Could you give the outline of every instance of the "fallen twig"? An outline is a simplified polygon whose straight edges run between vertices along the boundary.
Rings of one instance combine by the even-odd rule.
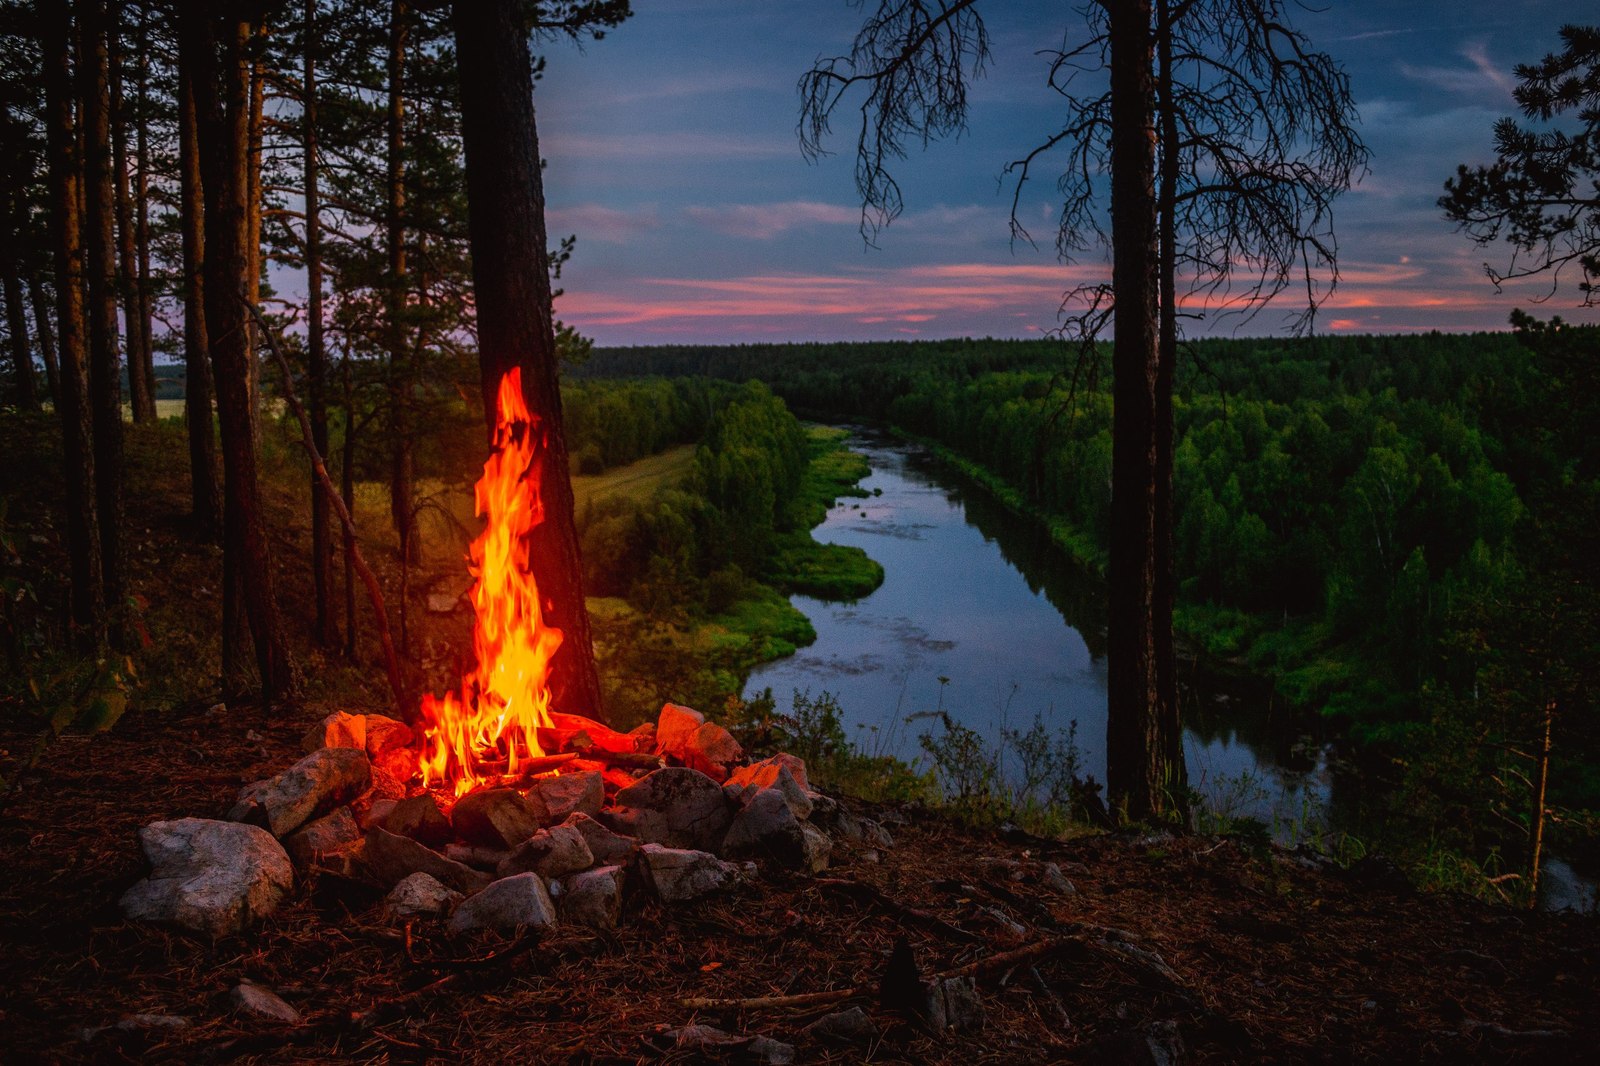
[[[722,999],[703,997],[692,997],[679,1000],[684,1008],[699,1010],[750,1010],[815,1006],[830,1004],[869,994],[868,990],[857,987],[800,994],[758,997],[739,999]]]

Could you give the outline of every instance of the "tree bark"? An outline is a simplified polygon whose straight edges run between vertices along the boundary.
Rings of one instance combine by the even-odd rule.
[[[136,93],[135,146],[135,256],[137,269],[133,318],[127,325],[130,334],[137,332],[142,371],[149,389],[152,417],[157,413],[155,401],[158,388],[153,362],[150,229],[149,218],[149,179],[151,166],[149,143],[149,90],[150,16],[148,0],[139,0],[138,73]]]
[[[108,118],[112,147],[113,171],[113,199],[118,263],[117,284],[124,316],[124,343],[133,421],[138,422],[154,421],[153,378],[149,361],[140,348],[141,334],[136,325],[138,314],[136,251],[127,142],[129,123],[123,79],[121,0],[113,0],[107,11],[105,37],[108,59],[110,109]]]
[[[1160,538],[1171,533],[1161,514],[1167,494],[1160,487],[1162,419],[1161,374],[1158,329],[1155,90],[1151,0],[1121,0],[1110,5],[1112,125],[1111,144],[1114,313],[1112,494],[1109,557],[1107,781],[1110,804],[1138,821],[1183,807],[1185,788],[1181,750],[1174,761],[1167,729],[1177,713],[1173,681],[1170,602],[1162,603]]]
[[[318,120],[316,75],[317,53],[317,0],[304,0],[303,113],[303,170],[307,291],[307,382],[310,428],[317,455],[329,455],[327,411],[327,361],[323,325],[324,316],[317,131]],[[319,643],[330,648],[338,641],[331,600],[331,538],[329,505],[313,469],[311,478],[312,564],[315,603],[314,636]]]
[[[496,395],[502,375],[513,366],[521,367],[524,392],[531,412],[542,422],[541,494],[545,515],[530,536],[530,563],[545,606],[544,619],[564,632],[561,647],[553,659],[550,682],[554,708],[601,719],[603,711],[582,584],[582,567],[575,525],[554,338],[547,240],[527,28],[519,19],[517,0],[456,0],[453,10],[461,85],[462,119],[481,374],[486,420],[492,434]]]
[[[346,511],[354,514],[355,419],[354,392],[349,357],[347,353],[341,360],[343,404],[345,409],[344,432],[341,444],[340,495]],[[343,579],[346,629],[344,650],[346,659],[353,663],[357,661],[359,620],[356,610],[354,559],[356,548],[355,538],[349,529],[343,529]]]
[[[45,285],[39,274],[35,274],[29,281],[29,291],[35,326],[35,334],[45,368],[48,396],[52,403],[59,405],[61,393],[60,368],[50,316],[49,299]]]
[[[102,578],[107,606],[112,610],[113,639],[120,641],[117,618],[123,605],[121,512],[122,446],[123,429],[117,336],[116,288],[116,252],[113,223],[113,164],[110,126],[108,34],[109,28],[105,0],[79,0],[79,78],[84,175],[84,263],[87,276],[86,320],[88,341],[89,391],[92,416],[96,501]]]
[[[233,563],[254,643],[265,710],[275,694],[293,688],[293,671],[277,608],[271,557],[258,481],[256,440],[253,432],[250,355],[246,302],[256,295],[249,290],[249,224],[251,92],[252,66],[246,55],[253,26],[239,14],[228,14],[214,27],[202,4],[184,9],[204,44],[195,55],[209,67],[215,62],[217,37],[221,45],[220,75],[202,70],[195,84],[205,209],[205,288],[206,330],[211,349],[221,429],[224,484],[224,559]],[[224,668],[239,664],[224,631]],[[225,579],[225,601],[234,589]]]
[[[67,537],[71,583],[72,618],[80,648],[103,644],[105,607],[96,506],[97,498],[89,396],[84,301],[85,267],[81,236],[82,163],[74,120],[71,62],[73,29],[70,9],[65,3],[41,7],[52,257],[54,268],[61,382],[56,404],[62,420]]]
[[[206,331],[204,288],[204,236],[205,214],[197,122],[195,80],[202,66],[193,52],[198,43],[193,34],[180,31],[178,95],[180,198],[179,218],[182,236],[185,364],[185,417],[191,472],[191,516],[200,534],[213,541],[221,537],[223,525],[220,474],[213,409],[215,392]]]
[[[253,306],[259,300],[261,273],[261,207],[262,197],[261,176],[266,86],[263,53],[266,30],[264,24],[256,23],[252,27],[251,39],[245,53],[248,57],[248,158],[246,196],[247,214],[247,231],[245,241],[246,269],[245,291]],[[262,414],[260,343],[255,323],[247,317],[245,323],[246,362],[249,375],[251,430],[256,451],[261,450]]]
[[[391,7],[388,72],[386,225],[389,266],[386,306],[389,360],[390,422],[390,508],[399,546],[403,576],[416,559],[415,520],[413,497],[414,455],[412,443],[411,410],[413,393],[412,370],[405,320],[408,266],[404,224],[405,189],[404,136],[404,63],[409,34],[409,10],[404,0],[394,0]],[[403,593],[400,607],[402,647],[410,646],[406,623],[407,605]]]

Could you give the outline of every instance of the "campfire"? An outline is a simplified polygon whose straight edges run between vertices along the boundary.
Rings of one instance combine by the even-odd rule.
[[[475,582],[470,594],[475,613],[473,639],[477,668],[462,680],[460,696],[424,697],[421,708],[425,728],[420,769],[424,784],[461,795],[482,784],[530,772],[544,753],[539,732],[551,726],[547,680],[550,661],[562,643],[562,632],[543,623],[538,588],[528,560],[528,535],[543,519],[537,447],[541,426],[527,408],[521,385],[521,370],[513,367],[502,379],[498,393],[493,448],[475,490],[476,509],[486,526],[470,547],[470,566]]]
[[[627,898],[639,896],[674,905],[734,887],[767,865],[815,873],[827,867],[835,833],[869,847],[890,846],[886,832],[811,789],[802,760],[783,753],[753,762],[730,732],[693,709],[667,703],[656,719],[624,734],[591,719],[552,708],[547,678],[563,634],[546,623],[529,557],[529,533],[544,519],[540,493],[542,427],[524,401],[519,370],[512,369],[499,385],[493,449],[476,488],[476,507],[486,526],[470,547],[475,663],[456,692],[422,699],[419,730],[382,715],[329,714],[304,737],[305,757],[275,776],[244,786],[223,821],[184,817],[142,829],[141,842],[154,870],[122,900],[129,917],[174,923],[214,934],[237,932],[276,908],[294,889],[296,866],[315,883],[328,879],[385,893],[383,910],[391,919],[448,918],[448,930],[542,928],[558,921],[604,927],[617,924]]]

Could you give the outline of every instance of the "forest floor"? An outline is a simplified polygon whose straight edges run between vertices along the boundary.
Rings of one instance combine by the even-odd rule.
[[[614,933],[559,929],[541,941],[450,940],[440,927],[420,923],[409,934],[379,918],[375,897],[325,883],[300,884],[292,901],[249,936],[215,941],[122,920],[116,900],[143,872],[135,831],[155,819],[221,815],[241,784],[281,770],[298,756],[304,729],[331,709],[381,710],[387,695],[375,676],[301,648],[308,680],[302,700],[267,713],[242,701],[221,708],[196,679],[213,675],[218,558],[185,532],[182,479],[153,477],[163,464],[181,463],[170,434],[130,432],[130,468],[151,480],[127,496],[127,528],[144,628],[154,639],[139,655],[143,689],[111,732],[53,737],[19,694],[0,697],[0,1062],[140,1062],[513,1061],[591,1063],[742,1061],[735,1046],[712,1058],[672,1047],[668,1032],[693,1023],[795,1043],[799,1062],[1334,1062],[1591,1061],[1600,1031],[1600,921],[1575,915],[1510,912],[1460,897],[1415,895],[1379,865],[1348,872],[1228,838],[1119,834],[1050,841],[972,829],[927,809],[862,811],[890,822],[895,845],[873,851],[841,839],[824,877],[765,876],[722,898],[674,909],[636,900]],[[878,986],[896,941],[905,940],[925,976],[1016,949],[1036,950],[1025,965],[981,977],[982,1028],[930,1035],[879,1003]],[[1,432],[8,530],[26,557],[59,566],[52,461],[45,446]],[[284,614],[307,617],[302,528],[287,516],[277,527]],[[800,1032],[821,1013],[861,1005],[879,1033],[875,1040],[829,1050]],[[305,1015],[294,1027],[234,1012],[228,991],[247,978],[269,985]],[[685,998],[737,999],[854,989],[854,998],[811,1008],[695,1008]],[[183,1028],[134,1028],[84,1035],[135,1014],[184,1017]],[[1076,891],[1047,887],[1042,863],[1057,863]],[[272,504],[285,517],[294,511],[286,490]],[[59,603],[60,588],[38,586],[42,602]]]

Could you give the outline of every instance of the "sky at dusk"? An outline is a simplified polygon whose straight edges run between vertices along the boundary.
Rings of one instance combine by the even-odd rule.
[[[536,92],[552,240],[570,233],[579,237],[556,314],[604,344],[1035,336],[1054,327],[1063,290],[1108,268],[1096,254],[1068,267],[1054,253],[1053,175],[1029,183],[1019,213],[1038,246],[1010,243],[1007,222],[1012,193],[1001,169],[1059,127],[1059,98],[1045,83],[1049,60],[1039,52],[1082,41],[1071,3],[992,0],[980,7],[991,35],[992,63],[972,88],[968,131],[959,139],[915,149],[893,171],[903,187],[906,211],[867,248],[860,235],[851,110],[835,123],[834,156],[808,164],[797,145],[798,78],[818,57],[846,53],[863,13],[845,0],[635,0],[636,16],[597,43],[549,46],[547,71]],[[1348,69],[1371,157],[1370,173],[1335,208],[1344,281],[1317,319],[1317,329],[1335,332],[1501,329],[1512,307],[1532,307],[1549,282],[1524,282],[1498,295],[1483,274],[1483,261],[1504,262],[1502,249],[1479,249],[1445,222],[1434,203],[1457,164],[1490,162],[1492,122],[1514,112],[1512,68],[1558,48],[1558,26],[1580,17],[1572,3],[1553,0],[1329,0],[1321,10],[1295,10],[1294,23]],[[1251,322],[1193,325],[1189,331],[1258,334],[1282,332],[1294,308],[1292,293]],[[1535,310],[1595,322],[1569,287]]]

